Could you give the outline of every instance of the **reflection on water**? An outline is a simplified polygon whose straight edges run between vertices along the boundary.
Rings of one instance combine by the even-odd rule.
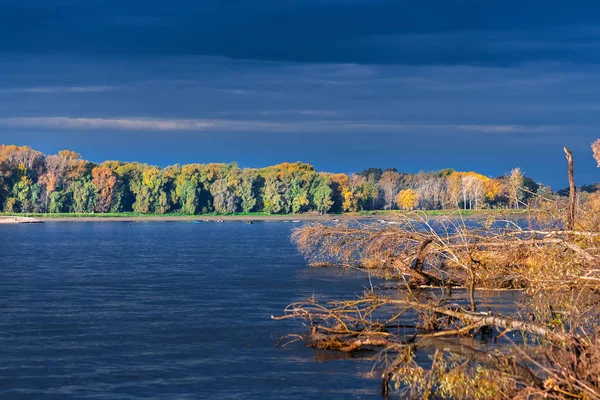
[[[379,398],[378,378],[369,376],[373,362],[368,353],[357,357],[307,349],[300,342],[281,348],[274,347],[281,336],[301,330],[299,321],[272,321],[269,316],[280,313],[288,303],[312,297],[331,299],[360,293],[370,283],[362,274],[351,271],[308,268],[289,240],[291,225],[273,222],[248,225],[243,223],[203,224],[161,222],[129,224],[96,222],[0,226],[0,398],[76,397],[93,398],[189,397],[196,398]]]

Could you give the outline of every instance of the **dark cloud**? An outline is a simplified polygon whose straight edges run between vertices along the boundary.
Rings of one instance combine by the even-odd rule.
[[[295,1],[265,0],[258,2],[226,1],[221,0],[165,2],[127,1],[3,1],[0,5],[0,51],[31,53],[77,53],[123,56],[164,55],[203,55],[247,59],[318,63],[339,62],[422,65],[427,64],[457,64],[511,65],[516,63],[541,60],[595,63],[600,62],[600,39],[597,31],[600,18],[600,8],[593,2],[538,1],[489,1],[473,0],[451,1]]]

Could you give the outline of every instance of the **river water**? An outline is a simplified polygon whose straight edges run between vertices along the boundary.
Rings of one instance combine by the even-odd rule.
[[[280,315],[287,304],[313,296],[324,299],[342,298],[362,291],[370,282],[363,273],[333,269],[308,268],[289,239],[294,223],[258,222],[252,225],[236,222],[194,224],[185,222],[111,223],[104,222],[78,223],[49,222],[35,225],[0,225],[0,398],[183,398],[303,399],[308,398],[380,398],[379,378],[368,376],[374,362],[365,358],[352,358],[306,348],[300,342],[280,349],[275,345],[281,336],[303,330],[299,321],[272,321],[270,315]]]

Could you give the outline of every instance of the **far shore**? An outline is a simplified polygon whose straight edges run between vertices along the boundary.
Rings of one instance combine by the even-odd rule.
[[[408,213],[397,211],[379,211],[371,213],[352,213],[319,215],[314,213],[300,214],[274,215],[212,215],[129,215],[125,213],[121,215],[92,214],[72,215],[50,214],[0,215],[0,224],[40,223],[45,222],[182,222],[203,221],[212,222],[221,220],[226,221],[318,221],[345,220],[380,220],[394,219]],[[417,215],[424,216],[428,218],[451,217],[461,216],[468,219],[486,218],[491,216],[502,217],[527,217],[527,212],[523,210],[469,210],[465,211],[449,210],[434,210],[432,211],[418,211]]]
[[[253,216],[170,216],[142,216],[104,217],[45,217],[38,218],[44,222],[122,222],[126,221],[135,222],[191,222],[195,221],[204,222],[204,221],[215,222],[220,220],[227,221],[285,221],[300,220],[304,221],[315,220],[329,220],[335,218],[331,216],[307,215],[293,216],[287,215]],[[351,219],[341,215],[338,219]]]
[[[15,216],[0,216],[0,224],[13,224],[34,223],[38,223],[42,222],[40,219],[31,217]]]

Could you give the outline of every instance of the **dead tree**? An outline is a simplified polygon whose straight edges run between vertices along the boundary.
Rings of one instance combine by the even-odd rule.
[[[573,173],[573,161],[572,152],[568,148],[564,147],[565,154],[568,161],[568,167],[569,189],[569,201],[567,211],[567,230],[573,230],[574,228],[575,220],[576,190],[574,178]]]

